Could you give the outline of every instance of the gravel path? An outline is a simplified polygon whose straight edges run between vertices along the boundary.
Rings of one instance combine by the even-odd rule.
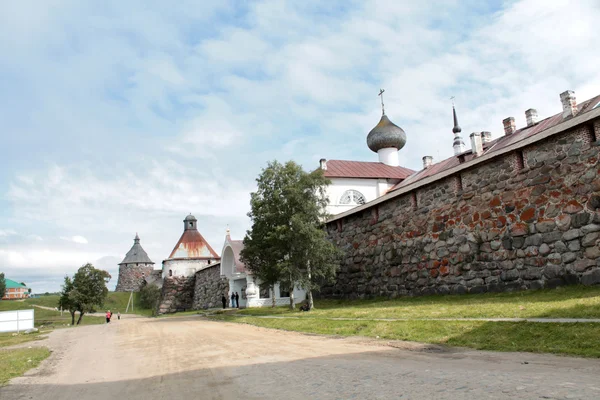
[[[358,338],[341,339],[279,331],[245,325],[208,321],[194,316],[156,319],[139,318],[121,320],[110,324],[85,326],[54,331],[45,342],[54,352],[41,366],[0,389],[0,399],[144,399],[387,399],[600,399],[600,360],[582,359],[520,353],[499,353],[442,349],[438,347],[399,342],[384,342]]]

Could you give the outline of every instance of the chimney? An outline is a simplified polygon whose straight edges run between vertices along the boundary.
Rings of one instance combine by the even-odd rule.
[[[492,140],[491,132],[487,131],[482,131],[481,134],[482,142],[483,144],[491,142]]]
[[[425,156],[422,158],[423,162],[423,169],[426,169],[430,167],[433,163],[433,157],[431,156]]]
[[[514,133],[515,133],[516,129],[515,119],[512,117],[508,117],[503,120],[503,124],[505,133],[505,135],[510,135]]]
[[[563,108],[563,119],[574,116],[576,115],[578,111],[575,94],[572,90],[568,90],[560,94],[560,96]]]
[[[483,152],[483,144],[481,138],[481,134],[478,132],[472,132],[470,136],[471,140],[472,152],[476,157],[479,157]]]
[[[327,170],[327,160],[323,158],[321,159],[320,160],[320,168],[323,170]]]
[[[527,122],[527,126],[529,127],[536,124],[538,121],[538,114],[536,109],[529,109],[525,111],[526,120]]]

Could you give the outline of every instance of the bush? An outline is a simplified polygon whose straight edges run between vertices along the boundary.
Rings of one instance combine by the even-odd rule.
[[[152,315],[156,316],[157,312],[158,302],[160,298],[160,294],[161,294],[160,290],[156,285],[152,284],[146,284],[140,291],[140,302],[143,308],[152,309]]]

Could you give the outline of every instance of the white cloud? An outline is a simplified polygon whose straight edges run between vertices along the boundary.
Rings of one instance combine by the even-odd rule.
[[[60,239],[80,244],[87,244],[88,242],[88,240],[84,237],[79,235],[75,235],[77,236],[67,237],[61,236]]]

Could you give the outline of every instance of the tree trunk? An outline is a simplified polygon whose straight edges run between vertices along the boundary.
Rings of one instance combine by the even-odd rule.
[[[276,302],[275,295],[274,286],[273,284],[270,288],[272,301],[272,308],[275,308],[276,306]]]
[[[288,290],[290,290],[290,309],[293,310],[295,309],[295,301],[293,287],[292,288]]]
[[[313,290],[309,289],[307,295],[308,295],[308,299],[309,311],[313,309],[314,308],[314,304],[313,300],[312,291]],[[311,275],[311,271],[310,260],[307,264],[307,274],[310,287],[312,287]]]
[[[75,311],[73,311],[69,310],[72,319],[71,320],[71,326],[75,325]]]
[[[79,325],[83,317],[84,314],[85,313],[80,311],[80,313],[77,323],[77,325]]]

